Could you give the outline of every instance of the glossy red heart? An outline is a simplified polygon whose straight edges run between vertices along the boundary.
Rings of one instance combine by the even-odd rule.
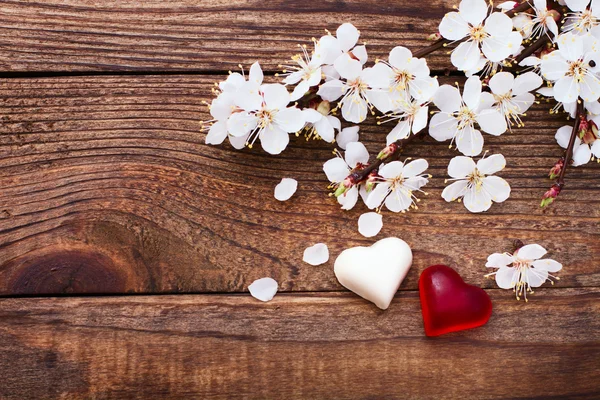
[[[492,303],[486,292],[480,288],[466,284],[458,273],[453,269],[444,265],[435,265],[429,267],[422,272],[419,281],[420,300],[426,336],[437,336],[448,333],[478,327],[486,324],[492,314]]]

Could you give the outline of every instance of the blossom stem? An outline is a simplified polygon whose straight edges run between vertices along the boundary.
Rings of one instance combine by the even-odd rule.
[[[585,117],[584,106],[583,101],[578,101],[575,122],[569,141],[568,145],[565,151],[564,161],[564,165],[560,172],[557,183],[561,190],[564,186],[564,178],[567,167],[570,163],[572,158],[574,145],[579,129],[581,119]]]
[[[385,147],[387,148],[385,149],[392,148],[393,150],[385,155],[385,157],[379,157],[364,168],[360,170],[356,171],[349,175],[347,179],[355,185],[363,181],[368,178],[371,173],[379,168],[383,162],[399,154],[406,144],[410,142],[416,138],[423,135],[424,131],[420,132],[420,133],[408,136],[407,138],[397,140],[390,145]]]

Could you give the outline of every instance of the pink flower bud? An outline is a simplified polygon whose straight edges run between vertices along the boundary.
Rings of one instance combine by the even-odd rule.
[[[382,150],[381,150],[377,156],[377,159],[385,159],[396,152],[398,148],[398,144],[392,143],[391,144],[387,146]]]
[[[564,159],[560,158],[551,169],[549,174],[549,178],[552,179],[556,179],[560,174],[564,165]]]
[[[442,37],[440,33],[438,32],[431,34],[427,36],[427,40],[430,41],[436,41],[441,39]]]
[[[551,204],[556,198],[559,194],[561,190],[561,186],[559,184],[555,184],[551,186],[551,187],[543,196],[542,201],[540,206],[543,208]]]

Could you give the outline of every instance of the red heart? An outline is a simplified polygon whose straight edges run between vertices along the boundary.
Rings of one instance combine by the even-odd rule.
[[[466,284],[458,273],[450,267],[443,265],[435,265],[429,267],[422,272],[419,281],[420,300],[426,336],[437,336],[448,333],[478,327],[486,324],[492,314],[492,303],[487,293],[481,288]]]

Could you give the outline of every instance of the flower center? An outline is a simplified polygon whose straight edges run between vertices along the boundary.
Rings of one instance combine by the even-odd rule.
[[[367,85],[359,78],[358,78],[353,81],[349,82],[349,86],[352,90],[361,91],[367,89]]]
[[[413,79],[413,75],[412,74],[405,70],[399,70],[395,69],[394,71],[395,73],[395,77],[396,89],[402,91],[400,90],[405,90],[407,87],[409,82]]]
[[[459,110],[457,115],[456,117],[459,121],[459,126],[461,129],[472,124],[475,120],[475,115],[468,107],[464,106]]]
[[[579,82],[583,81],[583,79],[587,72],[587,68],[583,62],[582,60],[580,60],[570,63],[569,68],[566,75],[568,76],[572,76],[573,78]]]
[[[472,173],[467,176],[467,179],[469,183],[469,185],[473,186],[478,190],[482,187],[483,183],[483,178],[485,178],[485,175],[480,172],[476,167],[475,169]]]
[[[397,188],[402,186],[405,180],[403,176],[401,174],[400,176],[390,179],[391,189],[394,190]]]
[[[260,128],[264,128],[271,124],[273,122],[275,114],[273,111],[269,110],[263,108],[256,114],[259,119],[259,121],[258,125]]]
[[[471,27],[470,31],[470,35],[471,39],[479,43],[488,36],[483,26],[481,25],[477,25],[479,26],[475,26]]]

